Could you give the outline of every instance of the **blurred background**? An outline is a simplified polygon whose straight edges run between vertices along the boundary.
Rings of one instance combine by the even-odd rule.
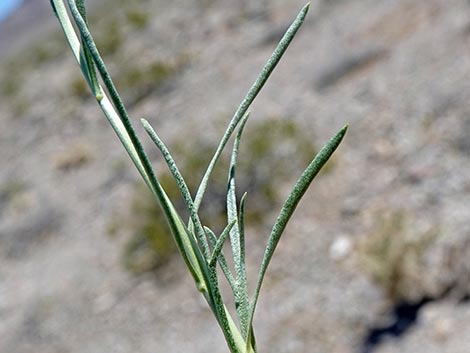
[[[270,227],[292,184],[321,146],[347,122],[351,126],[343,143],[306,194],[281,241],[266,278],[255,322],[259,351],[277,353],[464,353],[470,352],[470,3],[465,0],[314,0],[306,22],[253,107],[240,152],[237,181],[240,194],[247,190],[247,262],[252,291]],[[165,222],[86,86],[47,0],[0,0],[0,353],[171,352],[179,353],[228,352],[223,337],[204,300],[198,293],[168,235]],[[147,117],[170,148],[193,192],[225,127],[282,34],[304,4],[304,0],[241,1],[217,0],[89,0],[90,27],[163,183],[179,208],[183,205],[159,154],[138,124],[139,117]],[[219,233],[225,221],[224,195],[229,155],[223,155],[203,205],[203,220]]]

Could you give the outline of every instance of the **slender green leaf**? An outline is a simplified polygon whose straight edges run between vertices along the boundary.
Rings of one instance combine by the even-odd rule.
[[[242,246],[240,236],[240,230],[238,222],[238,218],[236,194],[236,186],[235,179],[238,151],[242,134],[250,113],[247,113],[241,121],[238,133],[235,139],[233,147],[229,171],[227,193],[227,214],[228,222],[236,221],[236,226],[230,232],[230,241],[234,262],[236,281],[235,304],[236,309],[239,320],[242,333],[244,336],[247,334],[248,326],[249,302],[247,280],[245,265],[242,258],[241,251]]]
[[[201,203],[211,174],[224,148],[236,127],[249,108],[252,103],[266,82],[290,44],[303,22],[308,11],[310,3],[309,3],[302,8],[302,9],[294,21],[283,36],[273,53],[262,69],[258,77],[250,89],[235,113],[230,122],[202,179],[196,194],[195,201],[194,201],[196,212],[199,208]]]
[[[245,205],[246,201],[247,193],[245,192],[241,199],[240,204],[239,221],[240,245],[240,259],[241,263],[245,264],[245,225]],[[247,316],[247,323],[246,332],[242,331],[244,338],[248,336],[246,348],[246,353],[256,353],[256,343],[253,328],[250,323],[250,303],[248,298],[247,300],[248,311]],[[248,289],[246,289],[246,294],[248,297]]]
[[[347,130],[347,125],[336,134],[329,141],[320,151],[302,174],[294,186],[290,194],[282,207],[280,212],[270,234],[263,258],[252,303],[250,315],[250,330],[251,330],[254,313],[259,296],[261,286],[266,273],[267,268],[271,260],[277,245],[286,226],[300,200],[317,174],[329,159],[341,142]],[[249,335],[246,340],[249,341]]]
[[[142,125],[150,137],[162,154],[171,172],[182,195],[191,218],[192,223],[195,227],[197,238],[202,247],[203,253],[208,262],[210,255],[209,248],[206,236],[198,215],[195,211],[191,195],[186,183],[177,166],[168,149],[147,120],[141,118]]]
[[[140,160],[140,164],[135,166],[144,168],[139,170],[149,186],[157,195],[160,202],[165,202],[162,192],[163,190],[160,186],[145,152],[142,145],[135,132],[130,121],[127,111],[110,76],[105,64],[100,55],[90,32],[76,5],[74,0],[68,0],[70,11],[80,33],[83,43],[88,49],[108,91],[110,95],[112,104],[117,109],[117,114],[121,120],[125,130],[136,154],[135,159]]]
[[[79,38],[76,34],[64,4],[62,0],[50,0],[55,14],[62,28],[68,43],[72,51],[75,58],[81,67],[80,60],[80,48],[81,46]]]
[[[134,163],[149,187],[159,203],[164,213],[176,242],[184,259],[198,286],[201,291],[206,290],[207,283],[203,280],[203,269],[198,259],[200,255],[198,247],[194,247],[191,237],[185,226],[165,192],[158,181],[152,167],[140,141],[137,136],[130,122],[128,114],[102,59],[97,49],[93,39],[74,1],[68,0],[70,11],[79,31],[84,44],[89,50],[95,64],[111,97],[112,105],[105,95],[99,102],[100,105],[108,118]],[[68,16],[66,12],[64,16]]]
[[[150,185],[150,181],[141,162],[123,123],[106,95],[103,96],[99,103],[105,115],[110,123],[142,176],[148,185]],[[83,58],[80,40],[76,34],[63,1],[61,0],[50,0],[55,13],[64,32],[66,38],[77,62],[82,69],[82,70],[87,66],[82,63],[84,58]],[[85,78],[89,73],[83,72]]]
[[[130,122],[128,114],[102,59],[98,51],[91,35],[73,0],[68,0],[69,7],[72,15],[77,26],[84,44],[89,50],[95,64],[111,96],[112,106],[105,95],[99,102],[107,117],[140,173],[155,196],[161,207],[164,213],[176,242],[180,244],[179,248],[199,286],[202,280],[201,271],[195,259],[198,249],[194,249],[191,245],[186,232],[182,231],[184,224],[157,179],[142,145],[135,132]],[[117,112],[113,109],[116,108]]]

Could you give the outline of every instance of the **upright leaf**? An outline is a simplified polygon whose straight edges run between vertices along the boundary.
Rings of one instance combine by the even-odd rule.
[[[250,315],[250,331],[252,330],[252,323],[254,314],[258,300],[261,287],[268,266],[271,260],[277,245],[288,222],[295,210],[299,202],[313,180],[318,173],[329,159],[341,142],[347,130],[347,125],[336,134],[329,141],[320,151],[302,174],[297,181],[288,197],[283,205],[270,234],[263,258],[259,274],[254,296],[252,303]],[[249,342],[250,332],[246,340]]]
[[[144,128],[150,137],[162,154],[171,172],[182,195],[191,218],[192,223],[195,227],[197,238],[202,247],[203,253],[207,261],[209,261],[210,254],[208,244],[204,230],[198,215],[195,210],[191,195],[186,183],[177,166],[168,149],[155,131],[148,122],[147,120],[141,119]]]
[[[310,3],[309,3],[303,7],[294,21],[288,29],[282,38],[269,59],[265,64],[256,80],[237,109],[229,124],[203,177],[199,186],[195,199],[195,209],[198,210],[202,201],[207,185],[209,179],[214,167],[233,132],[240,121],[245,114],[256,97],[261,90],[280,60],[303,23],[309,9]]]
[[[228,222],[235,222],[235,225],[230,232],[230,242],[232,249],[235,270],[236,282],[236,290],[234,294],[235,300],[235,305],[240,324],[241,330],[244,337],[247,333],[248,325],[249,303],[247,278],[244,260],[242,254],[242,248],[244,248],[241,237],[238,212],[237,211],[236,186],[235,179],[238,151],[242,134],[250,113],[247,113],[242,120],[236,137],[234,142],[229,172],[227,192],[227,214]]]

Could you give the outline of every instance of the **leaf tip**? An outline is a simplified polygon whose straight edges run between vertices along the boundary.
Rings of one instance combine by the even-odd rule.
[[[145,131],[147,131],[149,134],[153,129],[150,124],[145,118],[141,118],[140,121],[142,125],[143,126]]]
[[[306,3],[307,4],[303,6],[305,7],[303,7],[301,12],[305,13],[306,14],[309,10],[311,3],[310,1]]]
[[[335,135],[332,139],[336,141],[336,146],[335,148],[341,143],[349,127],[349,124],[345,124]]]

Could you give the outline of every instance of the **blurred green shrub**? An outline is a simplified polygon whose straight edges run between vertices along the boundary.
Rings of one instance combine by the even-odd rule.
[[[393,301],[399,301],[405,299],[420,299],[414,297],[421,288],[419,284],[423,282],[424,258],[426,252],[436,239],[437,229],[430,229],[424,232],[415,230],[411,221],[411,216],[406,214],[405,210],[389,210],[376,214],[372,231],[361,238],[358,243],[357,254],[360,266],[385,293]]]

